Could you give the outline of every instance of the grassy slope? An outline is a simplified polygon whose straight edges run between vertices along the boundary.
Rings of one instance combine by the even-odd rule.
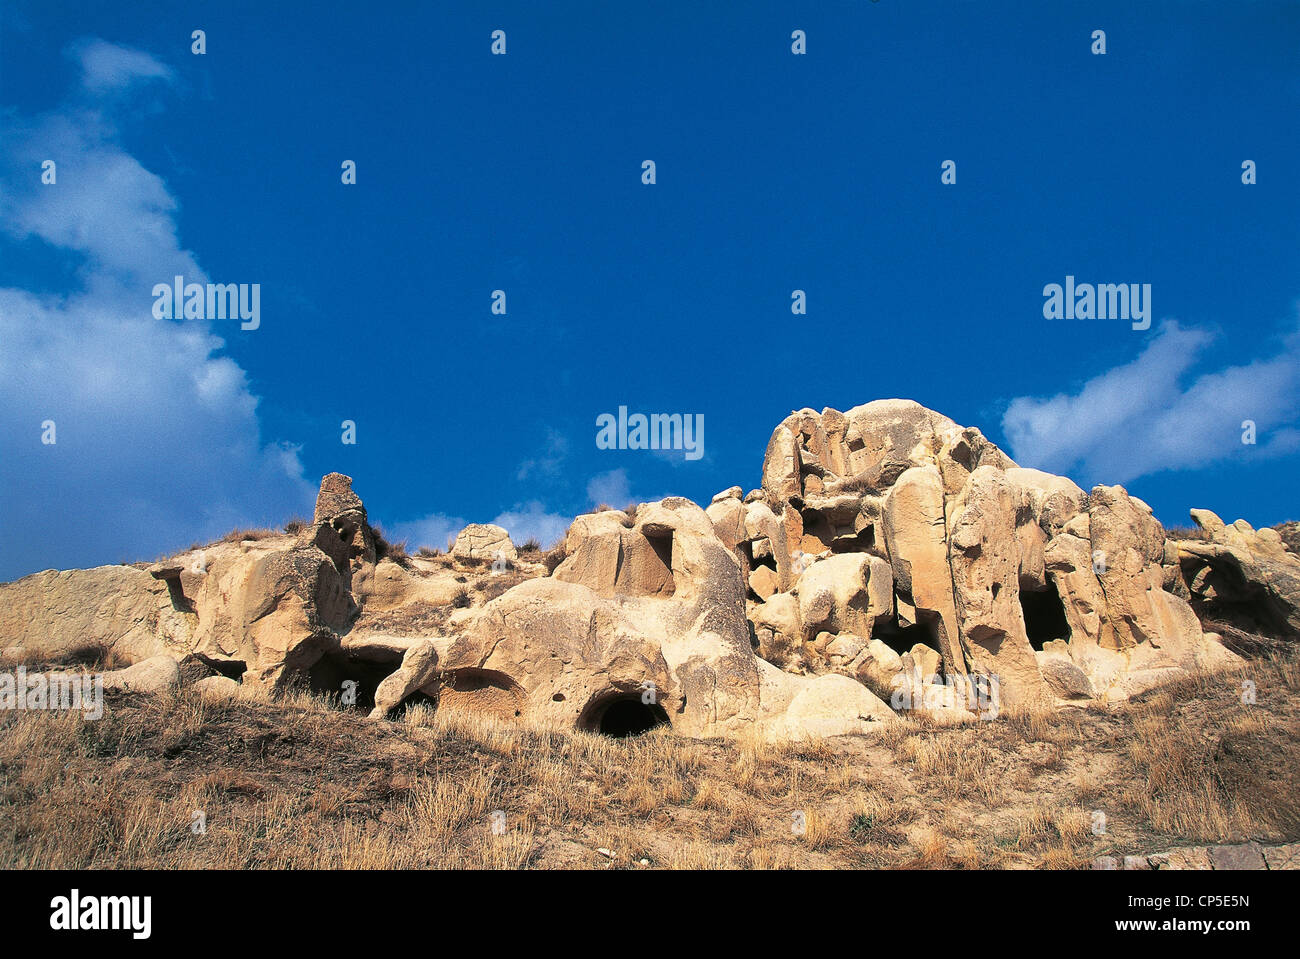
[[[401,723],[376,723],[301,695],[279,704],[248,700],[205,705],[191,692],[168,698],[110,696],[105,718],[91,723],[74,714],[0,712],[0,866],[96,868],[175,867],[597,867],[778,867],[1079,867],[1099,855],[1121,855],[1201,842],[1300,839],[1300,668],[1294,660],[1254,661],[1244,672],[1197,676],[1128,704],[1009,716],[973,726],[943,729],[905,720],[877,738],[847,737],[799,745],[684,740],[661,732],[631,740],[441,719],[419,706]],[[1242,675],[1258,683],[1258,704],[1241,704]],[[493,810],[505,812],[505,835],[490,831]],[[195,809],[206,814],[206,834],[190,831]],[[1093,835],[1094,810],[1105,812],[1105,835]],[[795,812],[803,812],[803,835],[792,830]]]

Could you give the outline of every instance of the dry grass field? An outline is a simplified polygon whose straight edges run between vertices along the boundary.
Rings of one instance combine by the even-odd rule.
[[[78,713],[0,712],[0,865],[9,868],[1081,868],[1100,855],[1147,853],[1192,843],[1300,839],[1300,667],[1294,659],[1273,657],[1236,672],[1200,675],[1125,704],[1016,715],[968,726],[943,728],[905,719],[877,737],[843,737],[794,745],[680,739],[662,730],[630,739],[444,718],[418,705],[399,722],[376,722],[301,693],[273,703],[248,699],[206,704],[189,690],[165,699],[127,694],[109,696],[104,718],[88,722]],[[1243,676],[1257,683],[1257,704],[1240,701]]]

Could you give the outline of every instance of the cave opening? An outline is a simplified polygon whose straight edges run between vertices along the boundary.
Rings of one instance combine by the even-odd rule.
[[[1058,639],[1069,641],[1070,629],[1064,606],[1050,576],[1046,588],[1033,591],[1020,589],[1019,596],[1026,633],[1032,648],[1040,652],[1046,643]]]
[[[367,712],[375,707],[374,696],[379,683],[397,668],[393,663],[358,661],[328,655],[322,657],[307,670],[307,686],[313,694],[324,696],[338,703],[344,708]]]
[[[642,735],[658,727],[670,725],[666,711],[657,703],[647,703],[640,692],[631,692],[604,697],[593,703],[580,719],[578,725],[580,729],[615,738],[625,738]]]

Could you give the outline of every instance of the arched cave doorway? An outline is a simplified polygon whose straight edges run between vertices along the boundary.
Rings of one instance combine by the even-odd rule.
[[[610,693],[597,697],[584,711],[578,721],[578,729],[617,738],[624,738],[641,735],[658,727],[670,725],[667,713],[659,703],[644,702],[640,691]]]

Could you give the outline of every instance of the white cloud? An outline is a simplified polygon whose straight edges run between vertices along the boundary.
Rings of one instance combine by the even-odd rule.
[[[172,76],[170,69],[147,53],[113,44],[98,38],[74,45],[70,52],[79,60],[82,68],[82,82],[87,91],[98,94],[127,87],[140,80],[157,79],[170,80]]]
[[[534,476],[540,479],[550,479],[559,476],[564,462],[567,456],[569,444],[567,438],[561,433],[552,428],[548,428],[544,452],[537,457],[524,460],[519,466],[516,478],[522,481]]]
[[[181,246],[174,217],[176,203],[163,181],[122,149],[106,106],[92,105],[29,120],[0,112],[0,178],[11,186],[0,194],[0,240],[23,243],[50,263],[49,275],[63,275],[66,262],[76,265],[76,288],[54,296],[40,289],[0,288],[0,431],[5,443],[0,472],[6,499],[0,578],[47,568],[145,558],[248,524],[273,524],[310,508],[315,488],[305,481],[295,446],[260,441],[257,402],[243,370],[226,355],[220,334],[241,335],[236,321],[216,329],[204,320],[166,321],[152,317],[152,286],[180,273],[195,283],[208,280],[192,253]],[[90,91],[132,76],[160,76],[144,54],[89,45],[81,50]],[[40,183],[41,161],[55,159],[58,176],[53,186]],[[41,423],[55,421],[57,444],[41,444]]]
[[[1300,397],[1300,332],[1287,336],[1274,356],[1215,371],[1192,373],[1214,337],[1169,321],[1134,360],[1093,377],[1076,394],[1059,394],[1049,398],[1019,397],[1010,403],[1001,422],[1014,458],[1024,465],[1076,476],[1086,485],[1123,483],[1160,470],[1197,468],[1237,455],[1274,456],[1300,449],[1297,408]],[[1242,422],[1252,419],[1257,427],[1257,446],[1242,444]]]
[[[626,470],[620,468],[594,475],[587,484],[587,495],[591,505],[607,504],[619,510],[631,500],[630,486]]]
[[[455,537],[467,524],[464,519],[439,513],[433,513],[418,519],[394,524],[389,539],[395,542],[406,541],[409,551],[413,552],[420,547],[429,547],[447,551]]]
[[[526,504],[517,505],[511,510],[499,514],[492,522],[506,529],[517,546],[531,538],[536,539],[543,549],[548,549],[564,538],[573,518],[559,514],[551,513],[546,510],[543,504],[537,501],[532,501]]]

